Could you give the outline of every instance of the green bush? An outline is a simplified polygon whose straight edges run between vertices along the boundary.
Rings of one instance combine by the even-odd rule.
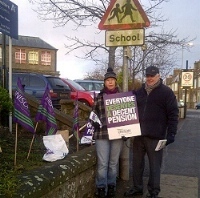
[[[2,122],[6,122],[5,121],[6,116],[8,116],[10,111],[11,113],[13,110],[13,104],[12,99],[11,99],[9,94],[7,90],[1,87],[0,88],[0,116],[1,114],[0,119],[2,125]]]

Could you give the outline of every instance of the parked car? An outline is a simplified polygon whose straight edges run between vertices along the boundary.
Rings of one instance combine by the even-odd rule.
[[[48,84],[50,90],[50,94],[52,101],[53,106],[58,109],[60,109],[60,106],[59,101],[62,99],[70,99],[70,90],[69,86],[64,83],[61,79],[61,78],[49,75],[45,75],[33,73],[13,73],[12,76],[12,89],[15,90],[17,85],[17,81],[19,77],[21,80],[22,86],[24,87],[24,91],[29,94],[35,97],[40,100],[41,100],[45,91],[46,85]]]
[[[81,85],[84,89],[89,91],[92,92],[99,93],[100,91],[104,86],[104,81],[100,80],[73,80],[76,82]]]
[[[195,107],[197,109],[195,110],[200,109],[200,103],[197,103]]]
[[[84,88],[74,81],[69,79],[63,78],[62,79],[64,83],[65,83],[70,87],[71,91],[71,99],[74,100],[75,100],[78,95],[78,101],[79,101],[91,107],[94,103],[94,97],[92,93],[88,91],[87,92]]]

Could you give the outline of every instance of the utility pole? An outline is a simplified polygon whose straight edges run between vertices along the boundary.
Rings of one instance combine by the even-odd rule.
[[[145,63],[145,58],[146,54],[147,46],[145,43],[143,46],[142,44],[142,48],[141,46],[143,52],[142,59],[142,84],[144,81],[144,77]]]
[[[130,140],[129,138],[126,142],[126,144],[124,144],[121,155],[120,154],[119,165],[119,170],[120,178],[122,178],[124,180],[129,180],[129,156]],[[131,53],[129,47],[125,46],[123,48],[123,92],[127,92],[128,90],[128,60]]]

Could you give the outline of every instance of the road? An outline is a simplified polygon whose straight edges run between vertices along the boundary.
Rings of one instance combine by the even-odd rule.
[[[199,183],[200,175],[200,110],[194,110],[188,109],[186,115],[186,119],[180,119],[177,133],[175,142],[164,149],[164,153],[162,169],[161,182],[161,191],[159,196],[163,198],[200,198],[200,187]],[[126,181],[119,180],[117,184],[117,198],[122,198],[125,191],[130,188],[132,184],[132,179],[130,175],[130,180]],[[148,161],[146,164],[144,176],[144,198],[147,192],[146,186],[148,175]],[[131,175],[131,165],[130,167],[130,173]],[[137,196],[140,197],[142,198],[142,196]]]

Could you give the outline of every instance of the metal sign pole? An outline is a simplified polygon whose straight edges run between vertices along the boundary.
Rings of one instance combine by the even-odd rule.
[[[130,144],[130,140],[129,138],[126,142],[126,144],[124,144],[120,158],[119,163],[120,178],[124,180],[129,180],[129,152]],[[127,53],[128,47],[124,46],[123,49],[123,92],[127,92],[128,90],[128,55]]]
[[[185,89],[185,96],[184,103],[185,101],[184,110],[184,118],[186,118],[187,104],[187,86]],[[188,60],[186,60],[186,72],[188,69]]]
[[[7,88],[6,85],[6,35],[4,34],[2,34],[2,86],[5,90]]]
[[[9,37],[9,93],[11,100],[12,98],[12,39],[13,38]],[[9,132],[12,133],[12,112],[10,112],[9,115]]]

